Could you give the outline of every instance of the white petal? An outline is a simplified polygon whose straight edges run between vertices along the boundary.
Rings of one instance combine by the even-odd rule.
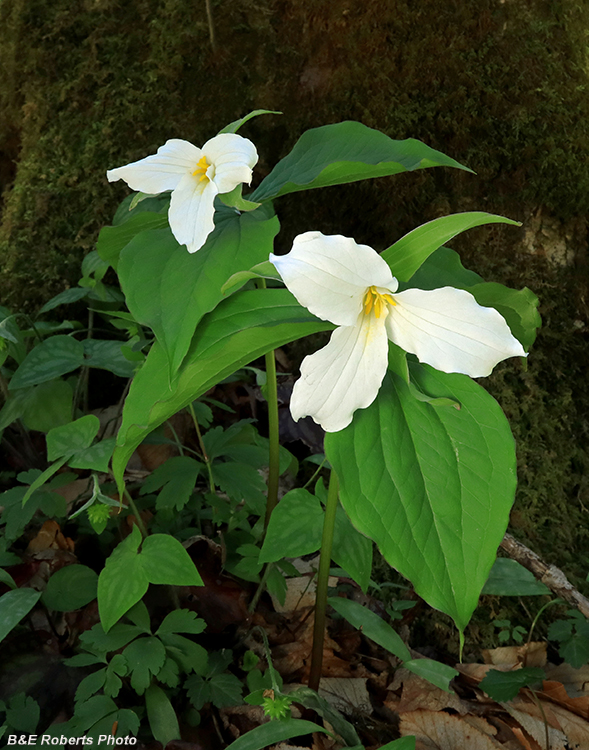
[[[361,314],[355,326],[337,328],[333,333],[329,342],[325,347],[304,359],[301,366],[301,377],[295,384],[292,395],[290,408],[294,421],[309,415],[328,432],[337,432],[351,423],[355,409],[368,407],[375,399],[387,369],[388,353],[388,343],[383,316],[379,320],[373,315]]]
[[[395,291],[398,285],[385,261],[371,247],[356,244],[354,240],[339,235],[326,236],[319,232],[308,232],[295,237],[292,250],[285,256],[270,255],[270,260],[278,270],[287,287],[302,305],[319,318],[330,321],[338,325],[351,326],[355,324],[362,307],[363,298],[368,287],[372,285]]]
[[[168,216],[171,230],[178,243],[186,245],[189,253],[194,253],[204,245],[208,236],[214,230],[214,200],[217,193],[217,188],[214,182],[197,180],[192,174],[186,174],[176,189],[172,194]]]
[[[418,359],[442,371],[462,373],[475,377],[488,376],[498,362],[513,356],[527,356],[521,344],[512,334],[504,318],[493,308],[480,306],[469,292],[449,287],[428,291],[412,289],[393,295],[397,306],[392,306],[386,320],[386,326],[389,338],[403,349],[416,355]]]
[[[227,133],[216,136],[205,143],[202,150],[210,164],[214,165],[214,180],[220,193],[231,192],[239,183],[251,183],[253,166],[258,162],[258,156],[255,146],[251,141],[236,134]]]
[[[141,160],[124,166],[107,171],[107,179],[112,182],[122,179],[127,183],[132,190],[155,194],[165,191],[175,189],[184,175],[195,170],[198,160],[203,156],[202,151],[187,141],[176,139],[171,139],[158,149],[157,153]]]

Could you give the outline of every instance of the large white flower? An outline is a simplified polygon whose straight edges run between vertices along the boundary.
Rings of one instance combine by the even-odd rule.
[[[295,238],[291,252],[285,256],[270,255],[270,260],[278,270],[287,287],[300,303],[316,316],[339,326],[326,346],[303,360],[300,379],[295,383],[291,401],[291,412],[295,421],[309,415],[328,432],[337,432],[351,423],[355,409],[368,407],[375,400],[387,369],[389,339],[406,351],[415,354],[419,360],[445,372],[464,373],[476,378],[488,375],[499,361],[514,356],[527,356],[521,344],[511,333],[506,321],[495,309],[480,306],[469,292],[449,287],[428,291],[412,289],[397,293],[398,283],[387,264],[373,249],[342,236],[325,236],[319,232],[308,232]]]
[[[107,171],[107,178],[111,182],[123,179],[132,190],[153,194],[172,190],[169,212],[170,228],[178,242],[185,245],[190,253],[194,253],[203,246],[208,236],[214,230],[214,200],[216,195],[230,192],[241,183],[251,184],[252,170],[258,159],[256,148],[251,141],[236,134],[219,134],[207,141],[201,149],[184,140],[170,139],[153,155],[121,167]]]

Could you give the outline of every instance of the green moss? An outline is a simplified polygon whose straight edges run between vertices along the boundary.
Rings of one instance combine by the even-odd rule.
[[[412,2],[321,0],[236,0],[214,6],[219,52],[211,54],[204,4],[180,0],[86,0],[73,9],[69,0],[3,0],[0,6],[0,183],[4,192],[0,228],[0,284],[2,304],[31,311],[79,277],[79,263],[127,190],[122,184],[108,185],[104,170],[150,154],[169,137],[182,137],[200,144],[228,122],[257,107],[282,110],[285,117],[258,117],[243,132],[255,141],[262,158],[256,172],[259,180],[308,127],[355,118],[396,138],[417,137],[474,168],[478,175],[439,169],[286,197],[276,204],[284,227],[277,245],[287,250],[295,233],[309,229],[346,234],[380,249],[423,221],[456,210],[487,209],[523,219],[531,209],[542,205],[560,219],[589,214],[589,103],[587,87],[589,4],[575,0]],[[487,383],[509,414],[518,443],[521,482],[512,522],[518,533],[548,559],[566,567],[578,582],[587,572],[587,437],[586,332],[572,323],[587,320],[582,276],[574,270],[558,270],[514,253],[521,236],[513,228],[471,232],[457,245],[468,264],[490,279],[534,289],[541,297],[545,326],[524,373],[508,362]]]

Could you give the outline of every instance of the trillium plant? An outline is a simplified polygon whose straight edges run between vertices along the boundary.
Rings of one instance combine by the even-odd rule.
[[[374,249],[342,235],[328,236],[304,226],[286,254],[273,252],[280,225],[275,211],[282,195],[433,167],[469,170],[451,158],[414,139],[397,141],[357,122],[343,122],[306,131],[291,150],[245,197],[241,190],[255,179],[256,147],[237,133],[259,110],[226,127],[201,147],[172,138],[153,155],[107,172],[108,181],[123,180],[136,193],[124,199],[111,226],[103,228],[96,248],[102,263],[116,270],[128,309],[124,315],[147,333],[136,346],[138,365],[127,395],[111,465],[121,498],[125,493],[125,471],[132,453],[154,431],[184,407],[191,411],[200,436],[194,402],[236,371],[265,356],[269,441],[267,502],[262,510],[244,501],[250,520],[244,539],[257,567],[248,580],[275,588],[281,558],[322,551],[317,583],[314,650],[310,686],[317,688],[320,675],[328,576],[332,560],[365,590],[370,580],[372,542],[430,605],[452,617],[462,638],[504,536],[516,488],[515,446],[507,420],[498,404],[474,378],[486,377],[501,360],[526,357],[539,324],[535,294],[487,282],[464,266],[447,244],[459,233],[483,224],[518,222],[483,212],[459,213],[429,221],[385,248]],[[303,360],[289,406],[295,422],[308,416],[325,430],[325,460],[332,473],[328,490],[321,496],[298,488],[278,500],[279,476],[284,469],[279,442],[275,349],[318,332],[331,332],[329,343]],[[144,594],[149,582],[185,584],[181,574],[164,576],[138,562],[160,543],[154,535],[124,543],[113,553],[98,581],[98,602],[103,627],[107,632]],[[131,560],[141,580],[139,587],[122,559]],[[212,493],[217,480],[209,462],[206,468]]]

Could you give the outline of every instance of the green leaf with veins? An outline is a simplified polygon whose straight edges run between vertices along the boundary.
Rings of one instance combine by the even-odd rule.
[[[159,638],[153,636],[135,639],[123,652],[131,678],[131,686],[141,696],[150,684],[152,676],[156,676],[164,664],[166,657],[166,649]]]

